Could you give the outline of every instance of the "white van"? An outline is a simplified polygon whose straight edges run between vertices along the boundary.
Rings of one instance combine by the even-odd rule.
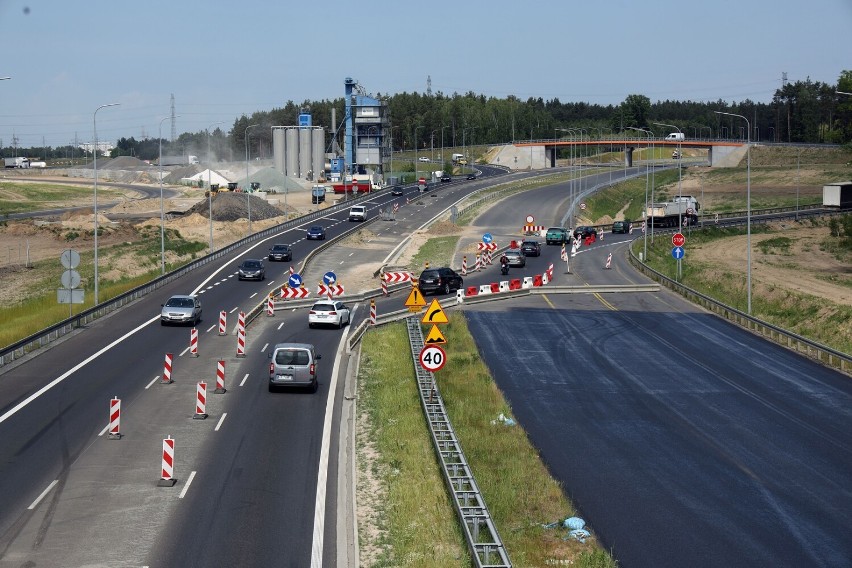
[[[356,205],[351,207],[349,213],[348,221],[365,221],[367,217],[367,210],[365,206],[360,205]]]
[[[681,141],[685,139],[685,135],[681,132],[674,132],[676,133],[671,133],[666,136],[664,140],[668,140]]]

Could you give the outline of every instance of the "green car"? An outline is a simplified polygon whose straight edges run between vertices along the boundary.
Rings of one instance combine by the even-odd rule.
[[[563,227],[552,227],[547,230],[545,240],[547,245],[555,244],[556,245],[561,245],[567,243],[569,238],[569,233],[567,229]]]

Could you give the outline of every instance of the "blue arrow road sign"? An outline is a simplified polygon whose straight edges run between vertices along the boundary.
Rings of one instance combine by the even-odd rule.
[[[673,247],[672,251],[671,253],[674,259],[679,260],[683,258],[685,254],[684,248],[682,247]]]
[[[335,283],[337,279],[335,273],[331,271],[327,271],[323,276],[323,280],[324,284],[329,285],[331,285]]]
[[[296,288],[302,285],[302,279],[300,275],[296,273],[290,275],[288,281],[289,287]]]
[[[487,233],[483,234],[482,239],[483,243],[488,244],[492,242],[493,241],[493,237],[490,233]]]

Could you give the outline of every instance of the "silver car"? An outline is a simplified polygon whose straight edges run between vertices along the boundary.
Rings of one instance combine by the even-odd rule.
[[[270,353],[269,378],[269,391],[273,392],[277,387],[286,387],[307,386],[312,392],[316,392],[318,386],[317,373],[317,361],[321,359],[321,355],[316,354],[315,348],[312,344],[300,343],[282,343],[275,345]]]
[[[200,297],[193,295],[174,295],[168,299],[166,303],[161,305],[161,325],[190,323],[195,326],[201,319],[202,309]]]

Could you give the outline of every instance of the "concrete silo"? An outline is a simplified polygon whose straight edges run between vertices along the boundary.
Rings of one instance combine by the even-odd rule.
[[[285,174],[285,130],[281,128],[277,128],[273,127],[272,131],[273,135],[273,147],[274,169],[283,174]]]
[[[320,127],[314,127],[312,130],[312,168],[314,176],[314,180],[318,179],[324,170],[325,164],[325,142],[324,129]]]
[[[285,166],[286,168],[285,175],[295,177],[299,177],[300,173],[299,168],[299,132],[297,128],[287,128],[285,136]]]
[[[311,128],[298,128],[296,131],[298,132],[299,148],[298,158],[299,172],[298,176],[305,178],[311,168]]]

